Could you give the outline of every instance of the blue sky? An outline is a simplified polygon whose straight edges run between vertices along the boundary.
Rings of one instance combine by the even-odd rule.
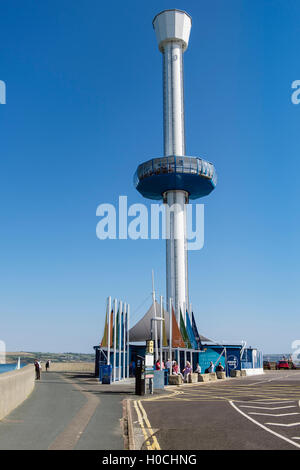
[[[133,175],[138,163],[163,154],[161,59],[151,22],[156,13],[167,8],[185,9],[192,17],[193,23],[189,47],[184,56],[185,75],[186,146],[188,155],[202,156],[215,164],[219,177],[217,189],[202,201],[205,205],[205,247],[189,255],[190,294],[199,329],[204,334],[221,341],[245,341],[267,353],[290,352],[292,341],[300,338],[299,301],[299,183],[299,137],[300,107],[291,103],[291,83],[300,77],[299,52],[300,6],[299,0],[193,0],[174,3],[163,1],[140,2],[135,0],[113,2],[61,0],[12,0],[0,4],[0,77],[7,85],[7,105],[0,105],[0,211],[0,291],[1,339],[7,342],[7,350],[62,351],[90,352],[102,335],[107,294],[130,302],[133,323],[150,304],[151,270],[155,271],[157,292],[165,293],[165,245],[163,241],[100,240],[96,238],[96,209],[99,203],[116,203],[119,195],[128,195],[128,203],[145,202],[133,186]]]

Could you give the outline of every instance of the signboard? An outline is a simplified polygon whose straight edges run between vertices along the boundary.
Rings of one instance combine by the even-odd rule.
[[[240,350],[232,348],[228,348],[227,351],[227,364],[229,375],[231,370],[239,370],[241,369],[240,354]]]
[[[154,352],[154,341],[152,340],[147,340],[146,343],[146,354],[153,354]]]
[[[153,368],[154,362],[154,356],[151,354],[146,354],[145,359],[145,366],[148,368],[149,367]]]

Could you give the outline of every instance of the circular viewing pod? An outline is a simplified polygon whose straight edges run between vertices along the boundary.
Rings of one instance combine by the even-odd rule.
[[[157,200],[162,199],[164,192],[172,190],[182,190],[188,192],[190,199],[196,199],[206,196],[215,188],[217,181],[217,176],[214,166],[210,163],[198,157],[176,156],[170,156],[152,159],[139,165],[134,176],[134,183],[137,189],[144,197]]]

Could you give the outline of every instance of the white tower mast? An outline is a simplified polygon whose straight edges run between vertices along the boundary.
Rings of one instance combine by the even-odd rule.
[[[191,27],[191,17],[185,12],[178,10],[165,10],[157,15],[152,22],[155,30],[159,48],[163,55],[163,82],[164,148],[164,156],[185,156],[184,106],[183,77],[183,53],[187,49]],[[169,226],[167,231],[170,235],[166,242],[166,268],[167,299],[172,298],[175,307],[179,305],[184,316],[183,305],[188,306],[188,280],[186,238],[186,218],[185,205],[188,201],[188,193],[183,190],[172,190],[164,192],[164,203],[173,208],[166,222]]]

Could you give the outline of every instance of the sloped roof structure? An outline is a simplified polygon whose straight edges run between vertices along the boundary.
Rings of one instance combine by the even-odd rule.
[[[129,334],[129,342],[143,342],[147,340],[151,339],[151,321],[155,316],[154,304],[153,303],[143,317],[130,329]],[[161,311],[160,305],[157,301],[155,304],[156,308],[156,317],[161,317],[162,315],[165,319],[165,329],[167,340],[169,340],[169,313],[164,309],[162,309],[162,314]],[[211,340],[200,334],[200,338],[202,342],[212,342]],[[158,325],[158,337],[160,330],[160,323],[161,322],[157,321]],[[154,329],[154,321],[153,324]]]

